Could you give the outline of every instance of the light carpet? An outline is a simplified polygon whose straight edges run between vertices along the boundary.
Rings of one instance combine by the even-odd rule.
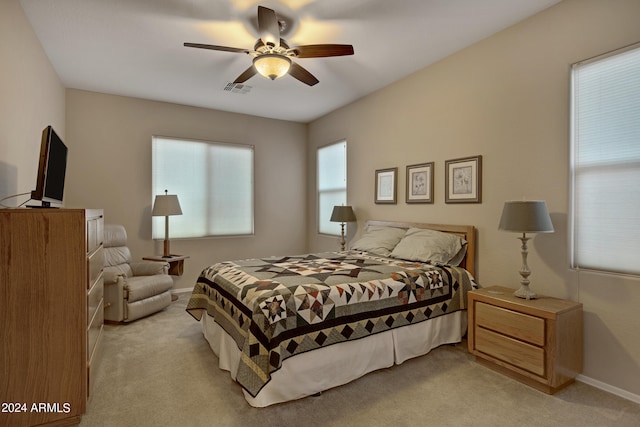
[[[103,356],[86,413],[80,425],[84,427],[207,426],[309,426],[473,426],[640,426],[640,405],[634,403],[578,382],[552,396],[542,393],[475,363],[473,357],[467,353],[465,345],[443,346],[426,355],[393,367],[371,373],[349,384],[326,391],[319,396],[259,409],[250,407],[243,398],[240,387],[230,379],[229,373],[217,368],[217,360],[203,336],[200,326],[185,310],[188,294],[181,294],[179,299],[162,312],[126,325],[105,325],[102,350]]]

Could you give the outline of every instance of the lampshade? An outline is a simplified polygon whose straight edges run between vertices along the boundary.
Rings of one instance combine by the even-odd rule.
[[[156,195],[152,212],[152,216],[165,216],[182,215],[182,211],[179,203],[177,195]]]
[[[351,222],[356,221],[355,215],[351,206],[334,206],[330,220],[332,222]]]
[[[545,201],[537,201],[509,201],[505,202],[499,225],[500,230],[524,233],[546,233],[555,232],[549,215]]]
[[[262,54],[253,59],[253,63],[258,73],[273,80],[283,76],[288,72],[291,65],[291,62],[289,58],[283,55],[275,54]]]

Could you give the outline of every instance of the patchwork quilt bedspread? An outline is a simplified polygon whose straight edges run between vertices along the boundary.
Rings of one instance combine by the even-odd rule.
[[[297,354],[412,324],[466,308],[467,291],[476,287],[474,280],[466,270],[456,267],[420,263],[380,257],[365,252],[345,251],[282,257],[222,262],[206,268],[199,276],[186,310],[198,321],[205,313],[213,318],[235,341],[242,353],[236,381],[254,397],[270,379],[270,375],[280,368],[282,361]]]

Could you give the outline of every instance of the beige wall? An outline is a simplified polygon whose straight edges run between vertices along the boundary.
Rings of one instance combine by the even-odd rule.
[[[2,0],[0,4],[0,199],[35,189],[41,132],[48,125],[52,125],[60,135],[64,136],[64,118],[65,100],[64,89],[21,8],[18,0]],[[3,204],[10,206],[14,206],[25,201],[29,196],[8,199]]]
[[[640,281],[636,279],[571,272],[568,267],[569,119],[570,64],[640,40],[640,0],[565,0],[556,6],[363,99],[311,123],[309,131],[308,174],[309,246],[310,251],[336,248],[336,239],[317,235],[315,228],[315,152],[317,147],[342,138],[348,140],[348,202],[354,206],[359,228],[367,219],[402,220],[421,222],[474,224],[478,229],[479,245],[477,278],[482,286],[497,285],[518,286],[520,264],[519,242],[514,234],[498,231],[497,226],[504,201],[511,199],[546,199],[557,232],[537,235],[530,244],[529,266],[532,270],[532,287],[538,292],[583,302],[585,312],[585,376],[625,390],[640,398],[640,318],[637,314],[640,303]],[[483,155],[483,203],[458,205],[444,203],[444,160],[475,155]],[[428,161],[435,161],[435,203],[431,205],[406,205],[405,200],[405,166]],[[375,168],[399,167],[398,205],[377,205],[373,204]]]
[[[161,252],[161,245],[150,240],[150,135],[157,134],[256,144],[256,237],[230,239],[172,240],[173,251],[191,255],[179,287],[190,287],[203,265],[222,259],[337,248],[337,239],[318,236],[315,231],[315,147],[344,138],[348,139],[349,200],[362,224],[366,218],[474,224],[479,229],[478,279],[482,285],[498,284],[516,286],[520,261],[516,236],[496,230],[503,200],[522,197],[547,199],[556,229],[554,235],[537,235],[530,246],[533,287],[540,292],[581,301],[585,309],[585,376],[640,396],[640,340],[638,336],[640,295],[639,280],[569,271],[567,239],[569,67],[571,63],[640,40],[640,0],[565,0],[555,7],[362,100],[309,124],[308,149],[304,147],[307,126],[208,110],[72,90],[64,90],[16,0],[2,0],[0,7],[0,197],[34,189],[40,130],[51,123],[71,147],[67,205],[104,207],[107,219],[124,223],[131,234],[131,246],[136,255]],[[444,160],[478,153],[484,156],[483,204],[473,205],[447,205],[443,203]],[[404,203],[405,165],[425,161],[436,161],[435,205],[408,206]],[[396,206],[373,205],[373,175],[376,168],[399,166],[399,202]]]
[[[171,240],[171,252],[190,256],[185,265],[185,273],[175,285],[179,288],[192,287],[200,271],[212,262],[241,258],[304,252],[306,244],[306,207],[305,203],[306,179],[305,163],[306,153],[306,126],[301,124],[152,101],[67,89],[67,135],[66,142],[69,147],[69,161],[64,203],[69,207],[99,207],[104,209],[106,221],[125,225],[129,238],[129,245],[135,257],[162,253],[162,242],[151,241],[151,136],[156,135],[255,145],[255,236],[248,237]]]

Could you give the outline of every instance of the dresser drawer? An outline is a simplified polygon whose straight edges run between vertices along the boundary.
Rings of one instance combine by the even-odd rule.
[[[95,384],[95,380],[97,376],[98,369],[97,368],[101,362],[101,360],[103,353],[100,349],[102,343],[103,335],[101,331],[96,340],[93,353],[89,354],[90,358],[87,362],[87,395],[91,397],[93,385]]]
[[[87,329],[87,345],[88,355],[92,355],[97,342],[100,335],[102,331],[104,322],[104,314],[103,303],[101,300],[97,309],[94,314],[93,318],[91,319]]]
[[[545,323],[544,319],[517,312],[511,310],[480,302],[476,302],[475,309],[475,321],[476,325],[539,346],[545,346]]]
[[[523,342],[480,327],[475,327],[475,346],[476,350],[486,354],[514,366],[528,371],[540,376],[545,376],[545,355],[544,349]]]
[[[87,252],[91,252],[103,243],[104,227],[104,219],[101,215],[99,217],[88,219],[86,223],[87,229],[87,240],[86,244]]]
[[[87,283],[87,289],[90,289],[94,284],[100,275],[103,269],[104,265],[104,250],[102,246],[99,246],[97,250],[90,254],[87,260],[88,266],[87,270],[88,274]]]
[[[100,274],[97,280],[89,291],[87,295],[87,325],[89,325],[92,319],[93,319],[98,308],[102,308],[101,304],[103,300],[104,292],[104,280],[102,274]]]

